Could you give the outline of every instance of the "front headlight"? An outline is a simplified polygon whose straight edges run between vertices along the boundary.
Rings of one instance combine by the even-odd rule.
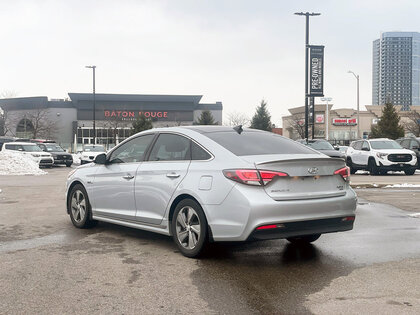
[[[384,159],[388,154],[389,153],[384,153],[379,152],[375,154],[377,155],[376,156],[381,159]]]
[[[40,157],[40,154],[30,154],[34,157]]]

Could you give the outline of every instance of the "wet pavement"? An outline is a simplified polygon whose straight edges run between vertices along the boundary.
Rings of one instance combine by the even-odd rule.
[[[372,203],[368,200],[387,202],[392,196],[383,189],[368,193],[359,202],[354,231],[324,235],[312,245],[294,246],[283,240],[233,244],[213,244],[202,259],[189,259],[182,256],[169,237],[104,223],[90,230],[74,229],[64,209],[64,183],[68,169],[57,168],[50,171],[50,175],[16,177],[0,176],[0,296],[0,313],[128,313],[210,313],[237,314],[260,313],[271,314],[340,313],[353,314],[373,310],[378,313],[420,313],[420,219],[409,215],[413,213],[385,204]],[[417,205],[420,192],[414,189],[411,206]],[[404,206],[411,209],[409,201]]]

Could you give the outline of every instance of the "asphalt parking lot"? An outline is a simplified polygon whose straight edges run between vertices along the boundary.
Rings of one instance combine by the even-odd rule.
[[[49,174],[41,176],[0,176],[0,314],[35,313],[80,313],[147,314],[166,313],[247,314],[253,313],[302,314],[309,313],[322,314],[391,313],[420,314],[420,218],[417,218],[420,188],[401,189],[387,188],[355,188],[360,198],[354,231],[324,235],[313,245],[298,247],[289,244],[284,240],[278,240],[241,244],[215,244],[202,259],[189,259],[182,256],[169,237],[104,223],[90,230],[75,229],[66,213],[64,203],[65,181],[69,168],[61,167],[48,170]],[[376,179],[367,175],[356,175],[352,177],[352,184]],[[420,182],[420,174],[397,180]],[[396,176],[378,176],[382,180],[392,181]]]

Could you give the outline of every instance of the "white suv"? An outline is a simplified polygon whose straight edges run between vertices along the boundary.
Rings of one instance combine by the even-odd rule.
[[[350,168],[351,173],[353,174],[358,170],[365,170],[369,171],[371,175],[385,174],[389,171],[404,171],[406,175],[414,175],[417,165],[417,161],[416,154],[409,150],[402,148],[396,141],[383,138],[381,139],[361,140],[352,142],[346,153],[347,157],[347,164]]]
[[[52,167],[54,160],[51,154],[43,151],[34,143],[26,142],[11,142],[3,144],[2,152],[3,151],[13,152],[18,153],[24,154],[30,157],[34,161],[40,165],[38,166]]]
[[[95,145],[91,144],[93,145],[84,145],[81,154],[80,161],[81,159],[81,165],[93,162],[96,156],[103,153],[106,153],[106,151],[103,145]]]

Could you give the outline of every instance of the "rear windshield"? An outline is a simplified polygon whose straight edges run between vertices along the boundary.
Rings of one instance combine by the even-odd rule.
[[[225,131],[219,132],[202,133],[206,136],[238,156],[253,155],[285,154],[314,154],[314,151],[294,141],[269,132],[244,131],[240,134],[234,131]]]
[[[308,142],[306,145],[316,150],[334,150],[334,148],[329,142],[323,141],[318,141],[314,142]]]

